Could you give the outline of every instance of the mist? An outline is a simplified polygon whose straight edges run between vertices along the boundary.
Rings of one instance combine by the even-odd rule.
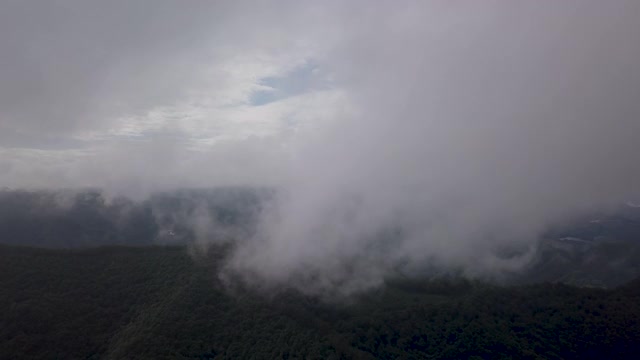
[[[349,54],[337,71],[350,79],[348,93],[353,94],[358,114],[335,120],[318,138],[315,132],[293,164],[282,198],[264,218],[262,233],[239,250],[230,266],[268,280],[296,284],[311,291],[355,291],[380,284],[388,275],[397,271],[416,273],[429,266],[447,266],[470,276],[492,277],[521,268],[530,261],[541,234],[550,226],[593,209],[604,209],[638,193],[640,115],[635,94],[640,93],[637,61],[640,48],[633,39],[640,33],[636,20],[638,6],[620,3],[602,5],[572,2],[560,5],[521,4],[414,6],[392,14],[374,12],[366,26],[394,30],[374,32],[358,31],[344,51]],[[504,248],[516,249],[516,255],[499,256]]]
[[[154,9],[151,23],[145,23],[146,7],[138,15],[119,3],[84,40],[75,39],[83,16],[58,15],[73,24],[58,31],[81,55],[101,43],[114,57],[103,60],[118,67],[94,68],[98,60],[74,67],[75,57],[61,58],[62,50],[37,47],[45,55],[29,57],[36,64],[20,61],[28,51],[14,44],[34,44],[32,32],[0,39],[16,61],[1,65],[2,91],[22,101],[8,101],[0,112],[0,185],[14,188],[101,187],[112,193],[144,198],[154,191],[189,187],[268,186],[277,192],[262,208],[256,229],[238,237],[220,277],[237,278],[262,287],[293,286],[306,292],[349,294],[378,286],[393,274],[416,275],[438,267],[473,277],[496,278],[525,267],[534,256],[540,237],[550,227],[594,210],[603,211],[640,196],[640,106],[637,98],[640,93],[640,4],[634,1],[450,2],[337,2],[293,4],[285,1],[220,7],[209,5],[193,9],[168,2]],[[221,236],[198,210],[192,222],[203,245]],[[130,26],[134,37],[103,39],[115,23]],[[153,29],[179,20],[172,33],[156,35]],[[44,74],[40,79],[18,77],[36,68]],[[59,76],[48,55],[70,73]],[[8,5],[29,12],[15,2]],[[132,16],[122,20],[119,10]]]

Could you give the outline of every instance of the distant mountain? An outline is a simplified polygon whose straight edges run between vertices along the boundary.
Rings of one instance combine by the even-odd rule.
[[[145,200],[136,202],[122,197],[108,198],[98,191],[30,191],[0,190],[0,243],[51,248],[86,248],[110,245],[133,245],[137,246],[189,244],[198,241],[218,243],[251,236],[255,231],[259,214],[266,201],[274,195],[271,189],[239,188],[216,188],[218,189],[181,190],[155,194]],[[591,214],[549,230],[540,241],[533,259],[523,270],[507,276],[507,283],[526,284],[541,282],[558,282],[581,286],[602,287],[614,287],[640,276],[640,208],[631,203],[622,205],[617,211],[604,214]],[[385,241],[393,243],[395,234],[390,232]],[[441,273],[438,268],[426,272]]]
[[[169,193],[158,193],[143,201],[137,202],[121,197],[107,199],[100,191],[65,192],[4,190],[0,191],[0,243],[19,245],[59,248],[93,247],[107,245],[132,245],[175,244],[192,242],[198,236],[207,234],[197,234],[198,225],[195,221],[203,219],[222,231],[251,231],[263,199],[269,196],[269,190],[241,188],[222,188],[209,190],[182,190]]]
[[[580,286],[603,287],[615,287],[640,276],[640,244],[620,241],[595,241],[562,239],[547,239],[541,242],[535,259],[525,270],[517,280],[528,282],[558,282]]]
[[[559,282],[580,286],[603,287],[615,287],[640,276],[640,208],[625,205],[613,213],[589,215],[564,226],[549,231],[541,241],[535,258],[518,280],[528,282]]]

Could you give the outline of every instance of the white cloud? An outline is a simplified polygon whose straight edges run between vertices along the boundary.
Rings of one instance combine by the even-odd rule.
[[[8,140],[0,142],[4,162],[14,164],[12,175],[0,179],[1,184],[12,187],[35,184],[65,187],[143,182],[156,182],[157,169],[135,170],[155,165],[154,157],[164,157],[162,186],[177,186],[182,182],[178,173],[191,172],[205,178],[200,164],[208,157],[212,167],[227,171],[227,175],[218,173],[209,180],[214,186],[219,178],[233,183],[232,173],[242,177],[237,181],[257,183],[264,177],[272,177],[273,171],[263,172],[265,166],[279,166],[288,158],[277,159],[268,154],[280,153],[295,131],[316,113],[328,113],[319,106],[331,109],[338,90],[309,88],[308,92],[262,106],[251,106],[250,97],[258,91],[268,90],[262,79],[282,77],[314,58],[323,56],[327,44],[310,25],[324,15],[294,3],[250,4],[252,11],[247,11],[247,3],[236,6],[199,4],[192,7],[170,2],[152,3],[147,10],[124,2],[87,6],[83,2],[68,1],[55,4],[4,4],[4,17],[14,30],[0,37],[0,45],[9,51],[6,64],[0,71],[2,94],[9,94],[8,99],[22,96],[22,103],[8,102],[0,115],[0,130]],[[264,147],[273,142],[274,148],[251,152],[253,168],[233,160],[239,145],[246,146],[253,139]],[[70,151],[32,152],[28,160],[17,152],[40,148],[45,139],[55,139],[57,146]],[[41,23],[31,29],[14,20],[22,16],[35,16]],[[74,149],[82,149],[93,158],[85,163]],[[75,176],[67,176],[69,160],[78,166]],[[45,37],[40,28],[45,23],[56,24]],[[61,159],[43,165],[36,157]],[[36,79],[28,74],[41,71],[42,77]],[[18,43],[32,44],[34,53]],[[134,152],[124,157],[123,150]],[[99,15],[95,22],[86,20]],[[15,86],[23,86],[22,94]]]
[[[318,281],[318,288],[341,287],[346,290],[378,283],[393,268],[418,269],[427,260],[465,266],[473,271],[513,267],[513,261],[495,258],[494,247],[509,244],[533,246],[536,236],[549,224],[593,206],[604,206],[639,192],[640,170],[638,165],[640,118],[637,96],[640,90],[639,2],[629,1],[452,2],[448,1],[317,2],[305,1],[227,2],[115,1],[95,3],[80,1],[42,2],[6,2],[0,5],[0,147],[1,186],[100,186],[136,194],[163,188],[233,184],[283,185],[283,198],[266,218],[261,241],[241,247],[229,267],[273,281]],[[311,64],[319,80],[289,93],[275,88],[280,80]],[[251,97],[262,90],[276,96],[253,102]],[[385,240],[390,231],[398,239],[391,248]]]

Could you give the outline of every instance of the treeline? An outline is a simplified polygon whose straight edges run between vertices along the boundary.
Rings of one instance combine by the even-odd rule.
[[[222,283],[216,276],[223,250],[214,248],[210,254],[193,261],[181,247],[155,247],[137,248],[115,247],[80,250],[51,250],[1,246],[0,251],[0,348],[0,358],[73,359],[365,359],[637,359],[640,354],[640,280],[613,290],[579,288],[556,284],[502,287],[460,279],[394,279],[385,286],[354,298],[322,300],[285,289],[269,293],[258,293],[250,288]]]

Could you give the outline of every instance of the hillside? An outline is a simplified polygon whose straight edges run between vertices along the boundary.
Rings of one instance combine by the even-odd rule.
[[[349,300],[323,301],[285,289],[269,294],[260,294],[240,286],[225,287],[217,280],[215,268],[222,257],[222,249],[194,261],[183,247],[109,247],[80,250],[54,250],[0,246],[0,326],[0,358],[67,359],[150,359],[173,358],[198,359],[253,358],[313,359],[338,358],[382,359],[461,358],[569,359],[636,358],[640,355],[640,286],[638,282],[613,290],[578,288],[556,284],[509,287],[499,287],[461,280],[390,280],[385,287]]]

